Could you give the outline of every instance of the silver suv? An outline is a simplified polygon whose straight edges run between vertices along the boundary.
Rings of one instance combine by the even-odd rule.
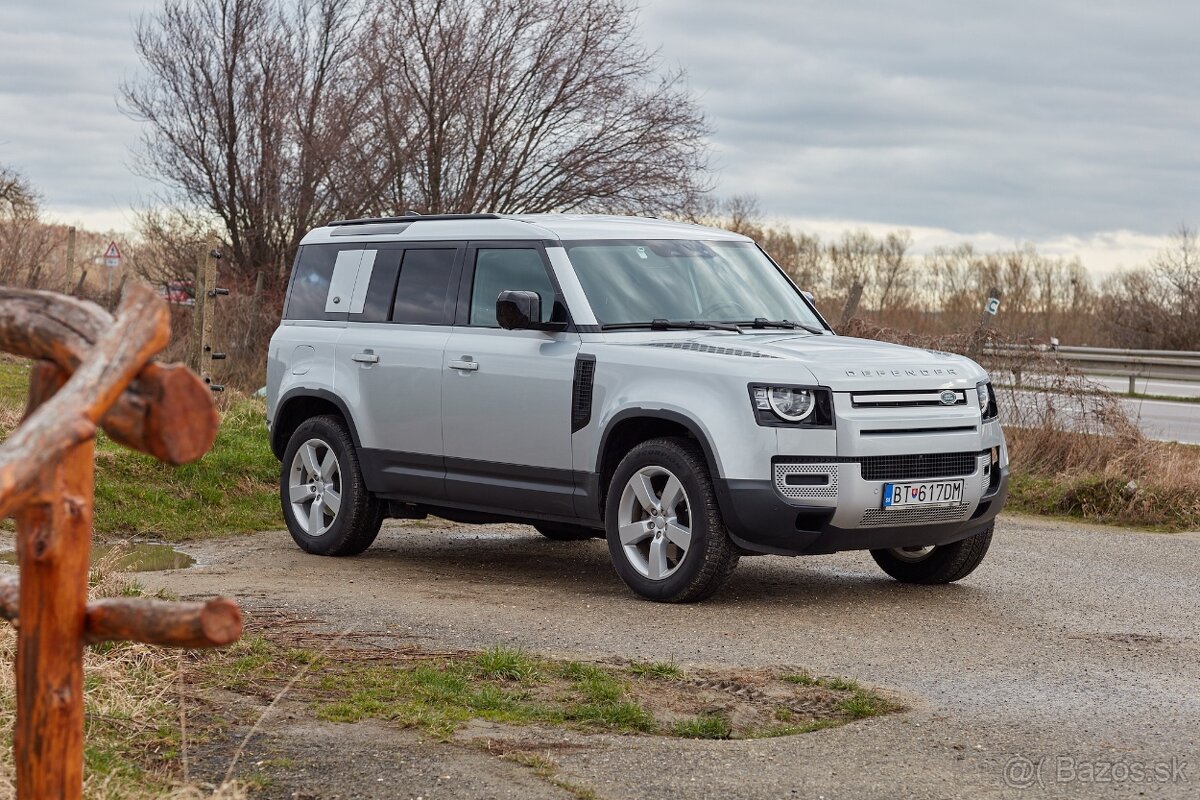
[[[960,356],[834,335],[810,301],[753,241],[731,232],[653,219],[573,215],[507,216],[480,214],[347,220],[314,230],[303,239],[293,270],[283,319],[270,344],[267,389],[271,445],[280,459],[282,512],[296,544],[312,554],[352,556],[371,545],[384,518],[441,517],[461,523],[526,522],[554,541],[605,537],[617,574],[638,595],[660,601],[695,601],[716,592],[744,554],[808,555],[865,548],[888,574],[901,581],[931,584],[959,580],[981,563],[1007,491],[1008,456],[990,383],[980,366]]]

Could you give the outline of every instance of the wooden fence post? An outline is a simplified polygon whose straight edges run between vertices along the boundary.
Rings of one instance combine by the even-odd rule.
[[[66,250],[66,281],[64,291],[68,293],[72,291],[74,280],[76,263],[75,262],[76,240],[76,228],[72,225],[68,230]]]
[[[19,577],[0,577],[0,615],[17,626],[16,693],[17,714],[13,737],[18,800],[77,800],[82,795],[84,711],[83,648],[87,642],[131,640],[178,647],[222,646],[239,638],[243,626],[240,611],[232,601],[219,599],[202,604],[127,600],[88,602],[94,483],[94,436],[101,424],[114,440],[174,464],[199,458],[213,444],[218,422],[210,394],[192,372],[149,362],[169,341],[169,316],[165,303],[147,287],[137,286],[125,298],[115,321],[99,307],[51,293],[0,288],[0,350],[35,359],[25,420],[0,446],[0,517],[16,517]]]
[[[36,500],[17,514],[17,545],[20,570],[20,608],[27,609],[18,628],[17,673],[27,679],[18,683],[14,752],[19,800],[50,798],[77,798],[81,795],[83,755],[83,641],[81,637],[87,601],[92,513],[94,439],[89,439],[71,448],[59,464],[43,477]],[[67,379],[54,365],[41,361],[31,373],[29,413],[50,398]]]

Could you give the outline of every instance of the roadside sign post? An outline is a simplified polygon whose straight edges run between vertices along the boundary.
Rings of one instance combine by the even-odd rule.
[[[103,256],[104,265],[108,269],[107,292],[112,294],[112,277],[113,271],[120,267],[122,260],[122,255],[116,241],[111,241]]]

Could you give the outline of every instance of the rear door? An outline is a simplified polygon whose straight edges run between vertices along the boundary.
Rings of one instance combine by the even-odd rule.
[[[574,362],[582,342],[575,332],[509,331],[499,327],[495,314],[496,297],[504,290],[533,290],[541,296],[544,321],[549,321],[556,302],[563,303],[541,244],[536,242],[472,243],[466,253],[454,330],[446,346],[442,379],[442,427],[447,469],[446,488],[448,498],[461,504],[562,516],[574,516],[571,427],[571,402]]]
[[[380,244],[377,249],[365,249],[356,286],[366,285],[366,291],[355,294],[348,312],[348,324],[337,345],[337,390],[354,413],[368,488],[376,492],[420,499],[441,499],[444,489],[444,475],[441,414],[443,352],[450,336],[464,245],[460,243]]]

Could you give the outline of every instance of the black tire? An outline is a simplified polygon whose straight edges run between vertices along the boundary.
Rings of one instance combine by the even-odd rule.
[[[600,530],[588,527],[561,523],[546,522],[535,524],[535,529],[546,538],[555,541],[580,541],[595,538],[604,538],[604,533]]]
[[[637,595],[650,600],[678,603],[699,601],[709,597],[723,585],[738,563],[740,551],[729,538],[719,508],[706,461],[700,449],[693,441],[683,438],[660,438],[647,441],[633,448],[619,464],[608,487],[605,518],[608,545],[614,567],[619,576]],[[657,580],[644,576],[631,562],[620,537],[619,515],[624,491],[634,475],[647,468],[665,469],[678,479],[686,496],[690,543],[670,574]]]
[[[951,583],[966,577],[978,567],[988,551],[993,533],[993,525],[983,531],[954,543],[938,546],[918,560],[906,560],[898,556],[891,550],[871,550],[871,554],[877,563],[888,575],[901,582],[926,585]]]
[[[330,414],[311,418],[302,423],[291,435],[282,460],[280,480],[280,496],[283,515],[289,531],[298,546],[309,553],[330,556],[347,556],[360,554],[372,544],[378,534],[384,517],[382,504],[366,488],[357,454],[350,435],[341,419]],[[298,518],[297,506],[291,501],[290,491],[297,478],[293,474],[293,469],[304,471],[303,461],[297,463],[297,455],[304,445],[316,442],[313,447],[319,457],[331,452],[336,458],[337,478],[326,484],[341,498],[336,511],[327,522],[325,516],[330,513],[326,505],[320,508],[321,524],[328,526],[313,536],[308,531],[312,517]],[[309,512],[317,500],[306,503]]]

